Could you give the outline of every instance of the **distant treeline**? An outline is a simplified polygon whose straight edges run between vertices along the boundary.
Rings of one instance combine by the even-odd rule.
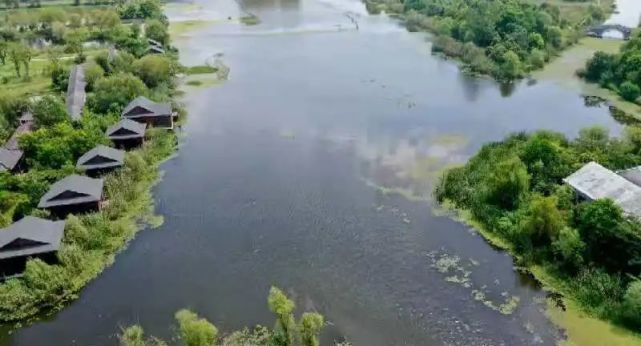
[[[409,30],[416,31],[427,31],[436,35],[433,44],[433,51],[460,59],[471,72],[491,75],[500,80],[510,80],[522,77],[532,70],[540,68],[561,50],[574,43],[582,36],[585,25],[605,19],[605,13],[602,7],[594,5],[581,7],[582,19],[578,22],[569,20],[559,8],[547,3],[536,5],[529,1],[513,0],[480,0],[476,1],[458,0],[374,0],[366,2],[370,11],[377,12],[382,10],[399,15],[403,18]]]

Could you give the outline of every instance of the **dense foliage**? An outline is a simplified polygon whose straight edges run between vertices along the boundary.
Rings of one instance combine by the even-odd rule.
[[[268,301],[269,308],[277,317],[276,327],[271,330],[265,327],[257,326],[251,331],[247,328],[237,331],[225,336],[220,336],[217,328],[207,320],[190,311],[185,309],[178,311],[175,315],[177,326],[177,337],[184,346],[281,346],[319,346],[319,335],[325,323],[322,315],[314,312],[307,312],[303,313],[297,325],[294,320],[293,310],[295,305],[279,288],[272,287],[269,294]],[[168,345],[164,341],[154,337],[145,337],[142,327],[136,325],[124,329],[119,336],[120,346],[155,346]],[[287,326],[282,325],[283,321],[287,321]],[[339,345],[345,346],[349,343],[343,343]]]
[[[641,315],[630,311],[638,312],[641,268],[641,225],[639,221],[625,216],[620,208],[611,200],[581,201],[570,188],[562,183],[562,179],[592,160],[596,161],[613,170],[628,168],[641,164],[641,126],[629,126],[622,139],[610,138],[604,129],[596,127],[582,130],[578,138],[569,140],[559,133],[541,131],[530,134],[521,133],[510,136],[501,142],[486,144],[465,166],[448,170],[434,193],[440,202],[449,201],[457,207],[470,211],[473,218],[481,224],[486,232],[501,239],[517,256],[521,265],[541,265],[563,282],[562,292],[575,299],[587,310],[601,317],[621,323],[634,329],[641,328]]]
[[[0,227],[4,227],[27,215],[48,217],[47,212],[36,208],[38,201],[54,182],[72,173],[79,173],[74,165],[80,156],[99,144],[110,145],[104,131],[117,121],[122,107],[137,96],[146,95],[158,100],[172,101],[176,93],[173,80],[178,69],[176,54],[150,57],[145,54],[146,38],[132,26],[121,23],[121,14],[133,12],[137,18],[166,23],[156,0],[129,1],[115,10],[100,10],[78,17],[54,7],[14,18],[7,18],[0,30],[0,58],[0,63],[14,63],[16,74],[28,75],[33,39],[51,40],[55,45],[44,51],[47,59],[42,59],[44,79],[50,87],[37,97],[16,97],[8,92],[11,86],[5,86],[0,94],[0,139],[5,140],[17,124],[18,117],[26,110],[32,111],[36,125],[32,132],[20,135],[18,141],[25,155],[24,172],[0,172]],[[50,264],[38,259],[29,259],[23,277],[10,279],[0,283],[0,321],[14,321],[29,318],[45,310],[59,308],[65,301],[75,298],[76,293],[113,261],[114,256],[139,229],[142,224],[155,224],[157,220],[152,214],[151,186],[158,180],[158,165],[174,151],[176,143],[175,133],[161,130],[149,130],[144,146],[126,154],[124,167],[105,176],[105,196],[109,203],[97,213],[67,217],[65,232],[57,263]],[[64,51],[72,54],[76,62],[87,59],[86,72],[88,101],[80,120],[72,120],[66,110],[61,91],[66,91],[70,59],[61,59]],[[95,58],[86,54],[84,46],[89,39],[114,43],[119,50],[98,54]],[[12,59],[12,47],[22,47],[19,53],[27,55]],[[156,35],[162,35],[167,26],[155,24]],[[141,46],[141,50],[129,51],[132,46]],[[134,41],[141,44],[119,44]]]
[[[631,39],[622,46],[620,52],[616,54],[610,54],[600,51],[595,53],[593,57],[586,63],[586,68],[578,72],[580,76],[591,82],[600,84],[603,87],[608,88],[616,92],[624,99],[631,102],[637,102],[641,93],[641,32],[636,32]]]
[[[509,80],[522,77],[531,70],[540,68],[560,50],[573,43],[581,36],[585,25],[604,19],[604,10],[597,6],[586,7],[586,12],[581,21],[575,22],[567,20],[558,8],[546,2],[537,6],[532,1],[518,0],[478,0],[474,1],[462,0],[382,0],[368,2],[368,9],[376,12],[382,10],[402,15],[409,30],[433,32],[436,36],[433,45],[433,51],[461,59],[467,68],[473,72],[491,75],[500,80]]]

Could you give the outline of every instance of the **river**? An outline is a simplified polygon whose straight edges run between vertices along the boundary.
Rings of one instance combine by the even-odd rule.
[[[621,127],[604,107],[588,107],[577,92],[547,81],[501,86],[488,80],[465,77],[454,63],[432,56],[424,35],[409,33],[386,16],[368,16],[362,4],[354,0],[250,0],[242,3],[243,9],[260,17],[261,24],[249,27],[225,18],[241,13],[235,2],[197,0],[197,4],[168,6],[168,14],[173,20],[206,19],[212,23],[181,35],[176,40],[185,64],[199,64],[219,52],[231,70],[230,79],[220,86],[190,89],[185,98],[189,113],[178,155],[162,166],[166,174],[155,190],[157,210],[166,220],[159,229],[142,231],[111,267],[81,292],[79,299],[55,315],[9,334],[0,334],[0,345],[113,345],[120,326],[140,323],[148,333],[169,338],[174,311],[187,306],[213,321],[223,332],[249,325],[274,323],[266,303],[269,286],[276,285],[287,291],[301,309],[320,311],[330,323],[323,333],[324,346],[344,337],[358,345],[553,345],[562,335],[543,314],[545,293],[514,271],[512,257],[489,246],[471,228],[433,211],[428,196],[435,178],[444,167],[463,162],[483,144],[518,130],[553,129],[574,136],[581,127],[600,124],[619,134]],[[358,31],[346,12],[360,24]],[[393,188],[404,193],[384,193]]]

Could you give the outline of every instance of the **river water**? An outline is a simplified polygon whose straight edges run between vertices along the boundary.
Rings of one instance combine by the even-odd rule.
[[[199,18],[216,20],[176,39],[185,64],[199,64],[219,53],[231,69],[230,80],[219,86],[189,90],[185,99],[190,114],[178,156],[164,164],[165,176],[155,190],[158,212],[166,218],[160,229],[143,231],[103,274],[80,293],[80,298],[56,315],[15,332],[0,334],[0,345],[113,345],[119,326],[139,323],[151,334],[170,338],[174,311],[189,306],[226,332],[247,325],[274,323],[265,302],[269,287],[275,284],[288,292],[301,310],[318,310],[330,322],[323,334],[324,345],[344,337],[359,345],[551,345],[563,335],[542,314],[544,293],[515,272],[510,256],[489,246],[468,227],[432,210],[429,193],[439,172],[448,165],[462,162],[485,142],[500,139],[510,132],[544,128],[575,135],[581,127],[597,124],[610,128],[615,135],[621,129],[605,108],[587,106],[577,92],[543,81],[506,86],[462,75],[455,64],[432,56],[424,35],[408,33],[386,16],[368,16],[361,3],[353,0],[251,0],[242,3],[242,12],[235,2],[203,0],[198,4],[169,6],[168,14],[175,20]],[[226,19],[245,11],[259,16],[262,24],[250,27]],[[345,13],[358,21],[359,31]],[[393,188],[404,193],[384,193]]]

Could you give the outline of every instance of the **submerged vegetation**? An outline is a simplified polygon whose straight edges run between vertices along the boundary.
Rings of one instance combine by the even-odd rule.
[[[17,118],[23,111],[30,110],[35,118],[34,131],[20,135],[19,142],[26,156],[24,171],[15,173],[0,172],[0,227],[29,215],[48,217],[47,212],[35,208],[38,201],[52,183],[76,171],[75,162],[84,153],[98,144],[110,144],[104,135],[106,128],[117,121],[124,106],[134,98],[143,95],[159,101],[171,102],[180,115],[184,113],[174,99],[176,94],[174,77],[180,69],[174,49],[169,47],[169,54],[147,56],[148,37],[168,45],[167,22],[156,0],[139,0],[88,16],[92,21],[67,18],[66,12],[53,8],[47,10],[57,15],[47,22],[43,13],[29,18],[36,24],[24,26],[17,30],[15,24],[5,22],[0,33],[0,47],[4,41],[34,52],[34,56],[47,55],[45,77],[50,84],[35,98],[12,94],[5,98],[5,91],[11,89],[13,81],[3,86],[0,101],[0,119],[10,130],[17,125]],[[114,261],[114,257],[142,227],[158,225],[161,219],[153,215],[153,201],[150,190],[160,176],[159,165],[173,153],[176,147],[176,135],[170,131],[152,129],[147,132],[147,139],[143,146],[126,154],[124,167],[105,176],[104,192],[107,202],[99,212],[67,216],[64,238],[55,263],[46,263],[39,259],[30,259],[22,276],[8,279],[0,284],[0,321],[7,322],[28,319],[40,313],[58,309],[67,301],[75,298],[83,287]],[[80,120],[72,121],[65,107],[61,91],[65,91],[70,61],[86,62],[87,103]],[[110,52],[102,48],[88,57],[81,47],[92,39],[99,45],[116,47]],[[30,45],[30,38],[51,40],[54,44],[43,52]],[[122,19],[136,19],[148,23],[144,37],[138,24],[123,24]],[[69,32],[83,31],[79,38],[71,40],[67,34],[56,36],[58,31]],[[62,59],[59,51],[71,51],[72,59]],[[10,131],[0,137],[3,141]]]
[[[502,141],[485,145],[465,166],[451,169],[443,177],[435,192],[437,199],[468,211],[487,236],[497,239],[515,255],[520,266],[542,268],[553,288],[577,303],[581,309],[593,315],[636,331],[641,329],[641,225],[638,220],[628,217],[612,200],[580,201],[573,191],[562,183],[563,179],[590,161],[596,161],[613,170],[624,169],[641,164],[641,126],[628,126],[622,139],[608,137],[607,131],[599,127],[582,129],[578,138],[569,140],[559,133],[540,131],[530,134],[521,133],[509,136]]]
[[[542,3],[524,0],[472,1],[413,0],[409,1],[391,0],[369,0],[366,5],[370,11],[376,13],[383,11],[402,17],[408,29],[412,31],[426,31],[435,34],[432,51],[462,60],[466,70],[475,73],[490,75],[500,80],[511,80],[523,77],[531,71],[542,67],[562,50],[578,41],[587,25],[604,20],[606,13],[610,10],[608,1],[598,2],[591,1],[572,7],[578,9],[570,12],[563,10],[563,4],[556,5],[548,2]]]
[[[323,316],[314,312],[304,312],[297,323],[293,313],[295,305],[279,288],[272,287],[269,293],[268,302],[269,308],[274,314],[276,318],[275,328],[271,329],[261,326],[257,326],[252,330],[246,328],[221,337],[217,327],[194,312],[184,309],[175,313],[177,336],[183,346],[211,346],[215,345],[228,346],[320,346],[319,335],[325,323]],[[145,337],[142,327],[136,325],[123,329],[119,337],[120,346],[153,346],[168,345],[165,341],[154,337]],[[348,346],[347,342],[339,345]]]

